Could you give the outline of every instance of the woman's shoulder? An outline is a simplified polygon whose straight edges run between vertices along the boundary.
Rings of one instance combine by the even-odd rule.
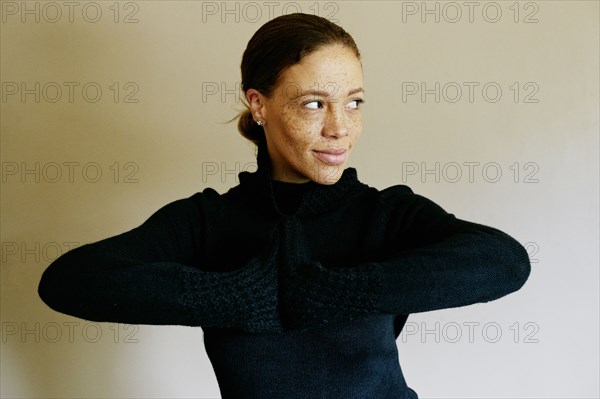
[[[212,188],[206,188],[190,195],[172,200],[159,208],[150,216],[149,221],[156,223],[177,223],[193,221],[197,221],[197,216],[204,217],[213,211],[222,201],[222,195]]]
[[[405,202],[415,198],[415,196],[419,196],[408,186],[403,184],[398,184],[379,189],[374,187],[369,186],[369,190],[370,195],[376,199],[380,206],[387,207],[392,207],[396,206],[400,202]]]
[[[451,215],[435,201],[423,195],[414,192],[412,188],[403,184],[398,184],[377,191],[377,203],[383,212],[393,215],[392,220],[400,219],[404,220],[413,219],[418,219],[423,217],[430,218],[445,218]]]
[[[401,203],[434,203],[431,199],[421,194],[417,193],[410,187],[406,185],[402,184],[397,184],[378,191],[380,197],[383,201],[392,203],[396,204]]]
[[[386,197],[393,197],[405,195],[410,195],[414,194],[414,192],[409,186],[402,184],[396,184],[398,185],[393,185],[383,189],[379,190],[378,190],[381,196]]]

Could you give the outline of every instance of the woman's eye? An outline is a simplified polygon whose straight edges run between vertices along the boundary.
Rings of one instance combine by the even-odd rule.
[[[322,108],[322,103],[319,101],[310,101],[312,102],[305,103],[304,106],[310,109],[315,109]]]
[[[355,99],[357,100],[353,100],[348,103],[348,107],[352,109],[358,109],[360,106],[360,104],[364,103],[364,100],[360,99]]]

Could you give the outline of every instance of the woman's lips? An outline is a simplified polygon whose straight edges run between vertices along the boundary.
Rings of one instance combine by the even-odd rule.
[[[345,150],[327,150],[321,151],[313,150],[316,157],[323,162],[332,165],[338,165],[342,164],[346,161],[348,152]]]

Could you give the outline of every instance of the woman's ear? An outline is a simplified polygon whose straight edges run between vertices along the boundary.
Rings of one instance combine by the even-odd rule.
[[[263,123],[265,122],[266,114],[266,106],[265,108],[266,97],[256,89],[248,89],[246,92],[246,98],[250,107],[251,112],[255,121],[260,121]]]

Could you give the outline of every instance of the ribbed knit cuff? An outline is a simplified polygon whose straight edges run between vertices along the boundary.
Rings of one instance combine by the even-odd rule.
[[[283,331],[278,315],[277,271],[274,263],[257,258],[253,258],[242,268],[227,272],[201,272],[189,269],[181,272],[181,301],[188,314],[191,325],[200,325],[210,327],[236,327],[248,332],[258,333]]]
[[[373,313],[377,299],[375,294],[381,283],[372,275],[359,268],[339,269],[332,270],[326,268],[319,262],[314,261],[299,265],[294,268],[294,272],[283,279],[284,288],[282,301],[284,308],[284,328],[289,329],[304,329],[315,326],[324,325],[336,321],[357,319]]]

